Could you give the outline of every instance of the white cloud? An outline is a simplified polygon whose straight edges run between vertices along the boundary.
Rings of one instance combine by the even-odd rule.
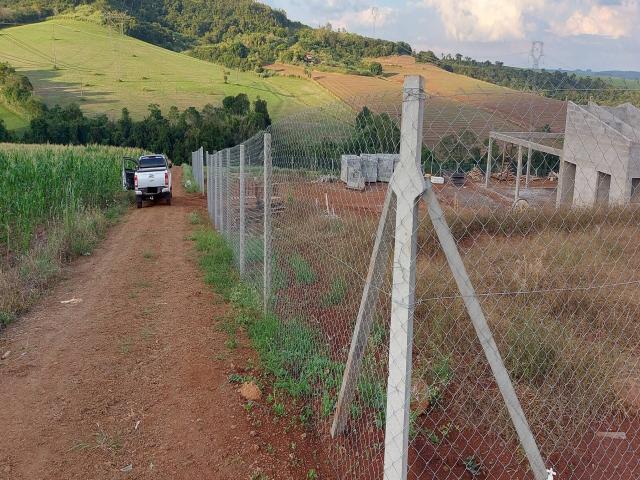
[[[629,36],[633,33],[633,29],[638,23],[640,19],[640,8],[637,0],[624,0],[619,3],[610,3],[601,5],[592,4],[588,10],[578,10],[572,13],[565,22],[553,23],[552,32],[560,36],[593,35],[610,37],[615,39]]]
[[[524,38],[531,24],[525,21],[526,14],[543,8],[546,0],[422,0],[424,5],[434,8],[439,13],[447,35],[459,41],[481,41],[486,42],[510,39],[517,39]]]
[[[330,23],[335,27],[351,30],[358,27],[381,27],[386,25],[394,19],[396,12],[393,8],[387,7],[382,7],[376,9],[370,8],[345,11],[339,16],[330,20]]]

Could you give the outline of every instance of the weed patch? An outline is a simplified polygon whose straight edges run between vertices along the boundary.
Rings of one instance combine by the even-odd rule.
[[[290,266],[294,273],[295,283],[303,285],[310,285],[316,282],[316,275],[311,266],[303,256],[297,253],[290,258],[289,262]]]
[[[334,278],[332,282],[329,290],[322,299],[322,303],[326,306],[334,306],[338,305],[342,303],[347,293],[347,284],[345,280],[341,278]]]

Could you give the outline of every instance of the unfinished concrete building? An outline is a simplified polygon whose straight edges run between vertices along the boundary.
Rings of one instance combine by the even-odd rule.
[[[583,106],[568,102],[566,125],[557,196],[557,204],[589,207],[598,205],[609,206],[627,205],[631,203],[640,203],[640,110],[628,103],[615,107],[604,107],[593,103]]]

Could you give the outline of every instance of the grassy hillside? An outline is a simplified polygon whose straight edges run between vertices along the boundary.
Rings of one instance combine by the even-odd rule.
[[[17,114],[0,103],[0,119],[4,121],[5,125],[8,130],[20,130],[24,128],[28,125],[28,120],[22,116]]]
[[[144,115],[149,104],[155,103],[166,109],[173,104],[183,109],[190,106],[201,107],[208,103],[219,105],[224,96],[245,93],[253,100],[258,96],[267,101],[272,116],[276,118],[306,106],[316,106],[333,100],[324,89],[307,80],[282,76],[262,78],[252,73],[230,71],[227,82],[223,82],[225,68],[112,32],[107,28],[92,23],[66,19],[54,19],[44,22],[0,30],[0,60],[8,61],[17,69],[28,76],[35,88],[36,94],[48,104],[78,102],[86,113],[105,113],[112,117],[118,116],[123,106],[129,108],[135,118]]]
[[[90,15],[101,23],[115,25],[132,37],[176,51],[191,50],[192,56],[243,70],[252,70],[277,60],[289,63],[304,63],[306,54],[311,53],[314,62],[354,71],[367,72],[369,67],[362,62],[363,57],[388,55],[411,52],[411,47],[405,43],[369,38],[341,31],[335,31],[329,26],[313,28],[288,19],[285,12],[253,0],[129,0],[0,0],[0,21],[18,21],[29,23],[51,16],[55,11],[70,15]]]

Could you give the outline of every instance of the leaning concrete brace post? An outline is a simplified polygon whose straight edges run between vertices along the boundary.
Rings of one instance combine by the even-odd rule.
[[[239,269],[241,277],[244,276],[245,270],[245,249],[246,245],[245,230],[245,220],[246,222],[245,213],[246,200],[245,183],[245,147],[242,143],[239,147],[240,166],[239,177],[239,194],[240,198],[239,213],[239,237],[240,241],[239,248]]]
[[[426,187],[420,166],[424,109],[424,82],[421,76],[407,76],[404,83],[400,145],[400,161],[389,184],[396,196],[396,212],[391,311],[385,438],[384,471],[384,480],[403,480],[407,478],[409,421],[411,380],[416,257],[418,200]]]
[[[517,162],[516,184],[515,189],[514,200],[517,201],[520,197],[520,188],[522,171],[523,153],[522,145],[518,145]]]
[[[223,194],[225,199],[224,204],[226,205],[224,222],[226,226],[226,235],[227,241],[231,242],[232,224],[231,220],[232,216],[232,208],[233,202],[231,174],[231,158],[228,150],[226,158],[226,173],[224,190]]]
[[[485,177],[485,187],[489,188],[489,182],[491,173],[492,155],[493,139],[490,135],[488,145],[487,159],[487,163]]]
[[[442,248],[465,305],[503,398],[519,438],[522,447],[528,459],[536,480],[544,480],[548,479],[548,473],[540,453],[506,369],[474,289],[452,235],[441,207],[430,184],[427,184],[425,199],[430,217]]]
[[[378,227],[356,322],[349,353],[337,402],[331,430],[331,434],[334,438],[343,432],[350,412],[350,408],[355,392],[367,341],[374,319],[375,310],[387,267],[388,257],[393,231],[392,213],[395,209],[395,195],[389,187],[387,191]]]
[[[532,157],[533,151],[531,146],[528,147],[527,162],[526,175],[525,186],[528,190],[530,181],[531,169]]]
[[[272,234],[271,230],[272,220],[272,171],[271,142],[271,133],[264,133],[264,164],[263,207],[264,211],[263,254],[263,311],[266,316],[270,307],[271,289],[272,259]]]

